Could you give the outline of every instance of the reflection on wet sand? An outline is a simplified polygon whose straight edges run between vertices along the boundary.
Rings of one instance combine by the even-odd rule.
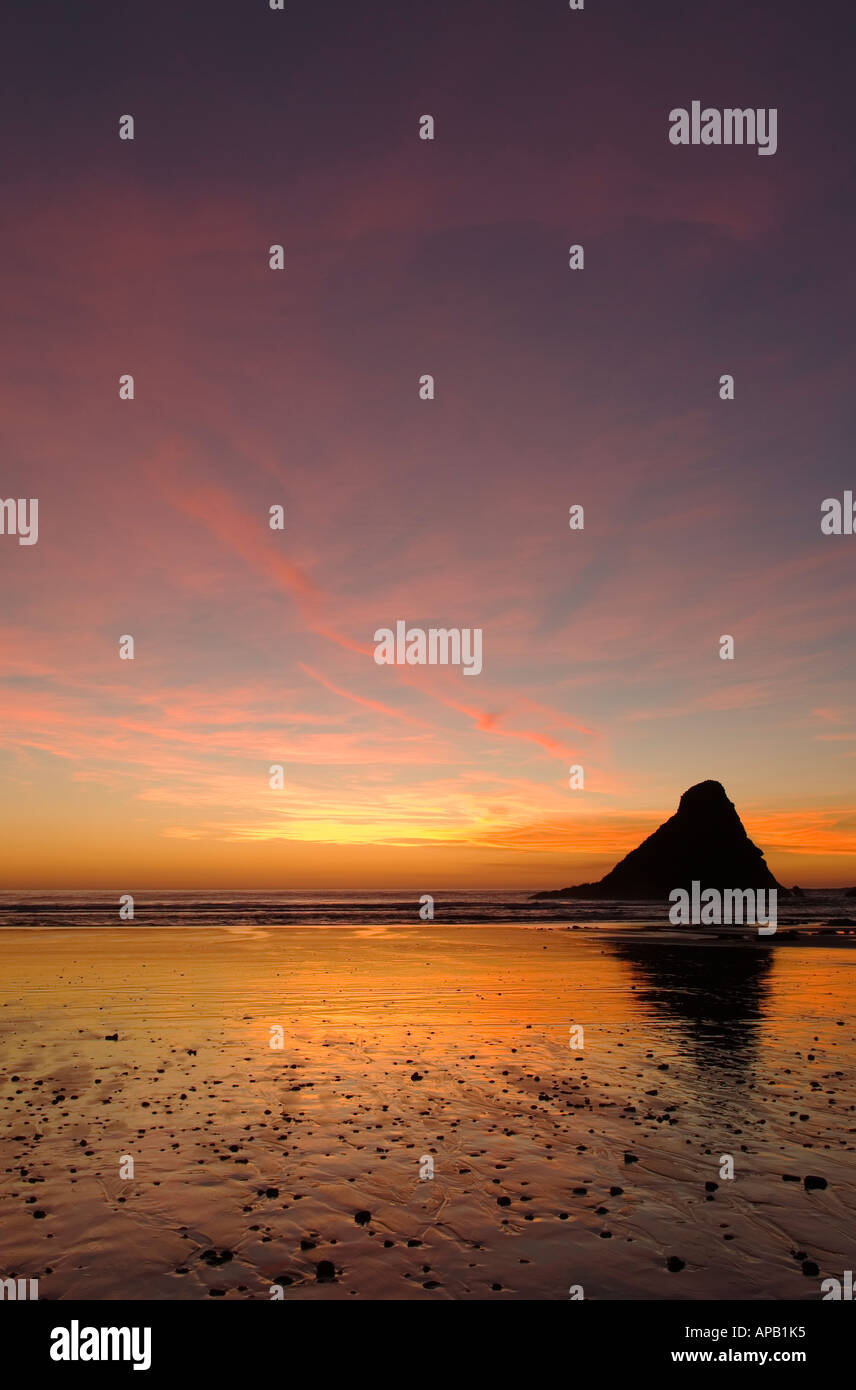
[[[769,1005],[773,958],[770,950],[725,945],[709,951],[697,945],[619,941],[612,947],[617,958],[631,966],[640,1000],[652,1010],[654,1017],[675,1024],[684,1054],[698,1066],[700,1081],[717,1069],[733,1074],[751,1072],[757,1062],[760,1028]]]
[[[816,948],[778,952],[618,940],[598,932],[398,927],[369,938],[345,929],[222,931],[10,931],[2,934],[0,1121],[5,1158],[0,1173],[0,1275],[38,1278],[44,1298],[269,1298],[271,1283],[281,1282],[287,1298],[566,1298],[571,1284],[582,1284],[586,1298],[818,1298],[820,1279],[851,1267],[855,1227],[856,1042],[849,1014],[852,953]],[[722,1155],[734,1158],[734,1181],[720,1177]],[[134,1179],[119,1176],[124,1154],[134,1157]],[[583,1027],[584,1048],[570,1047],[571,1025]],[[332,1284],[316,1276],[327,1261],[337,1271]],[[282,1049],[270,1047],[273,1027],[281,1028]],[[433,1160],[434,1178],[424,1181],[425,1155]]]

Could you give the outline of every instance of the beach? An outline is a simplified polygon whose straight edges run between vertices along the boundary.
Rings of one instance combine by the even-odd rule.
[[[657,940],[641,931],[417,923],[354,927],[105,927],[1,931],[0,1277],[38,1278],[40,1299],[270,1299],[272,1286],[291,1299],[568,1299],[752,1299],[819,1299],[821,1281],[852,1267],[856,1219],[856,1031],[850,1010],[856,954],[836,943]],[[720,1176],[729,1155],[735,1177]]]

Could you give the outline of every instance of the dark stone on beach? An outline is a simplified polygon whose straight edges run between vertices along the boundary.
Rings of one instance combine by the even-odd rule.
[[[276,1199],[279,1195],[279,1190],[276,1188],[270,1187],[265,1190],[265,1196],[270,1199]]]
[[[511,1202],[511,1198],[507,1196],[501,1196],[497,1198],[497,1205],[503,1207],[510,1206]]]
[[[711,1181],[705,1181],[705,1187],[706,1191],[711,1192],[715,1192],[718,1188],[718,1183]]]
[[[610,1195],[614,1196],[623,1195],[624,1189],[619,1186],[612,1186],[610,1189]]]
[[[666,1260],[667,1268],[670,1272],[679,1272],[685,1268],[685,1262],[676,1256],[671,1256]]]
[[[810,1277],[817,1277],[819,1273],[819,1268],[817,1264],[809,1260],[805,1260],[802,1264],[802,1271],[805,1276]]]
[[[227,1248],[218,1253],[215,1249],[209,1249],[201,1253],[200,1258],[202,1261],[210,1266],[215,1267],[230,1262],[233,1258],[233,1254]]]
[[[792,1182],[799,1182],[800,1180],[799,1175],[783,1174],[783,1181]]]
[[[271,1283],[283,1286],[289,1286],[294,1282],[294,1278],[288,1274],[280,1274],[273,1279]]]
[[[300,1242],[300,1248],[304,1251],[308,1251],[317,1248],[317,1242],[308,1238],[302,1238]]]
[[[638,1162],[638,1157],[628,1151],[625,1151],[624,1156],[624,1163],[627,1165]]]
[[[424,1078],[418,1072],[414,1072],[410,1077],[411,1081],[417,1082],[422,1080]]]
[[[106,1035],[104,1040],[113,1041],[118,1041],[118,1033],[115,1033],[111,1035]]]
[[[813,1175],[809,1175],[803,1178],[804,1187],[806,1191],[817,1190],[822,1190],[827,1188],[827,1181],[822,1177]]]
[[[368,1224],[371,1219],[371,1213],[366,1210],[361,1210],[356,1212],[354,1217],[355,1223],[362,1226]]]
[[[677,812],[623,859],[601,880],[557,890],[543,891],[533,895],[533,900],[553,898],[659,900],[666,904],[673,889],[683,888],[689,891],[693,881],[699,881],[703,889],[776,889],[781,897],[790,897],[790,891],[778,883],[766,864],[762,851],[749,839],[736,810],[719,781],[707,780],[688,789],[681,797]]]
[[[45,1219],[46,1215],[45,1211],[38,1209],[39,1210],[34,1210],[32,1214],[34,1219]]]
[[[321,1260],[316,1266],[316,1279],[319,1283],[324,1282],[334,1282],[336,1273],[335,1268],[332,1262],[328,1260]]]

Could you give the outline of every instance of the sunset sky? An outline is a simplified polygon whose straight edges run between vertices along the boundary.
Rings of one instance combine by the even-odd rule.
[[[805,886],[856,883],[856,537],[820,535],[821,501],[855,488],[854,421],[852,115],[845,5],[587,1],[581,13],[556,0],[288,4],[282,13],[253,2],[54,5],[11,2],[3,93],[4,165],[1,497],[39,498],[38,544],[0,535],[0,887],[244,887],[547,888],[597,877],[675,809],[682,789],[704,778],[720,779],[778,878]],[[692,103],[778,108],[778,152],[669,145],[669,110]],[[396,623],[483,629],[484,671],[375,665],[373,633]],[[120,374],[134,374],[136,399],[119,401]],[[268,268],[268,247],[285,245],[285,271]],[[721,374],[735,375],[735,401],[718,399]],[[585,767],[585,790],[568,789],[569,764]],[[436,400],[419,400],[421,374],[435,375]],[[585,530],[568,530],[570,505],[585,506]],[[736,660],[719,660],[720,635],[734,635]],[[585,270],[568,269],[572,243],[585,246]],[[285,506],[285,531],[269,530],[271,505]],[[434,115],[435,140],[419,140],[419,117]],[[121,635],[135,636],[135,660],[119,660]],[[135,140],[117,138],[124,113],[135,116]],[[271,764],[284,766],[283,790],[268,786]]]

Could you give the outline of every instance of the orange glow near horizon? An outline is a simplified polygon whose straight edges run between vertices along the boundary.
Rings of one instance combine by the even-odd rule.
[[[413,141],[393,121],[376,162],[326,151],[291,173],[287,273],[273,274],[263,254],[281,210],[252,121],[246,136],[248,181],[221,185],[191,162],[174,184],[150,150],[136,175],[100,142],[85,161],[6,201],[7,320],[14,325],[0,379],[5,428],[2,496],[40,499],[38,544],[0,535],[0,886],[397,887],[417,895],[436,886],[537,890],[598,878],[675,810],[682,790],[709,777],[721,782],[780,883],[830,886],[856,883],[856,704],[852,696],[855,584],[851,537],[821,536],[815,513],[822,497],[851,484],[833,407],[853,374],[839,361],[831,376],[781,356],[780,291],[752,319],[773,334],[744,345],[741,369],[758,387],[724,410],[712,388],[734,323],[709,289],[713,271],[742,285],[751,256],[766,286],[768,236],[806,207],[806,189],[780,161],[769,189],[753,165],[708,161],[699,180],[676,180],[668,141],[652,151],[646,179],[623,143],[576,150],[575,180],[549,141],[535,166],[528,138],[477,137],[482,165],[446,146],[443,165],[413,167]],[[374,664],[374,632],[397,623],[483,630],[483,671]],[[632,224],[607,299],[544,249],[581,219],[602,244]],[[841,301],[825,277],[815,288],[821,322]],[[443,382],[434,401],[418,400],[420,372]],[[119,400],[118,373],[134,370],[136,398]],[[585,502],[585,529],[569,530],[568,506]],[[720,633],[734,634],[736,660],[718,659]],[[685,307],[705,303],[705,340]],[[135,660],[119,660],[121,635],[134,635]],[[569,788],[569,766],[585,768],[584,790]],[[283,507],[284,530],[270,529],[271,507]],[[540,221],[515,220],[529,199]],[[824,461],[807,481],[807,455]]]

